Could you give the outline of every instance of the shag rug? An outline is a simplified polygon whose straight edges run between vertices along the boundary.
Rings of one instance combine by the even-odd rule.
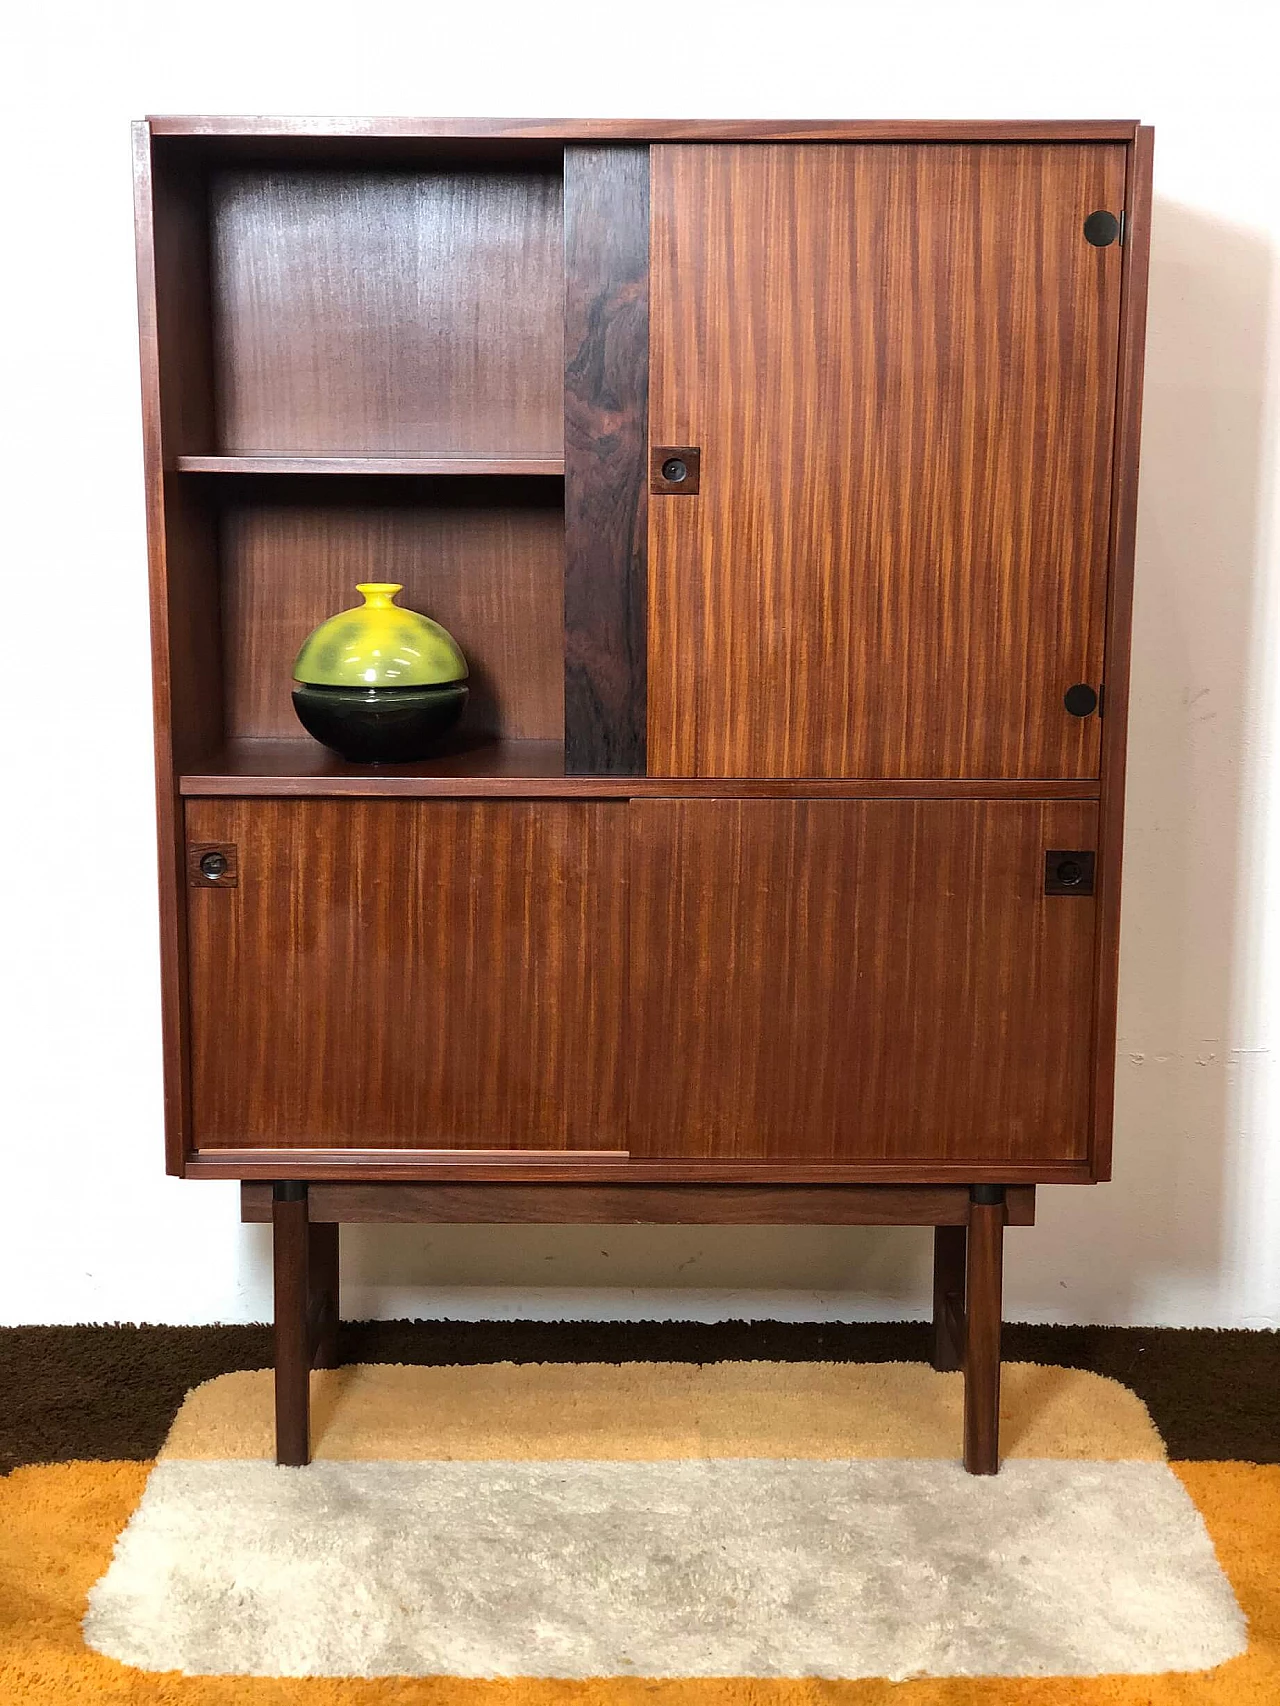
[[[1164,1706],[1280,1702],[1280,1467],[1169,1461],[1144,1403],[1116,1381],[1082,1371],[1012,1364],[1005,1375],[1005,1465],[996,1479],[970,1479],[957,1466],[961,1379],[914,1364],[740,1362],[349,1367],[313,1376],[315,1464],[299,1471],[270,1463],[271,1383],[266,1370],[221,1375],[189,1393],[154,1464],[76,1463],[19,1468],[0,1484],[5,1555],[0,1637],[0,1701],[12,1703],[96,1700],[134,1703],[485,1706],[802,1706],[874,1703]]]
[[[262,1329],[37,1328],[0,1330],[0,1462],[18,1465],[0,1484],[0,1706],[253,1706],[1027,1706],[1280,1706],[1280,1335],[1010,1327],[1011,1354],[1078,1366],[1007,1368],[1004,1469],[996,1480],[970,1481],[958,1469],[960,1381],[914,1363],[928,1337],[918,1326],[852,1327],[350,1323],[342,1328],[347,1367],[314,1378],[316,1462],[309,1471],[279,1470],[270,1461],[270,1375],[256,1368],[269,1341]]]

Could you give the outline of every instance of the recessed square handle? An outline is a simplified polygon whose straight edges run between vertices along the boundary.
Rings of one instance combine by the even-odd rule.
[[[1049,895],[1078,896],[1091,896],[1094,892],[1095,866],[1095,852],[1091,850],[1050,850],[1045,853],[1044,894]]]
[[[656,446],[651,448],[651,493],[663,495],[698,495],[700,484],[700,447]]]

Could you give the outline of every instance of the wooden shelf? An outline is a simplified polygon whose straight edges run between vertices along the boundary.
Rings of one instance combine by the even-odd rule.
[[[1096,780],[924,780],[828,778],[668,778],[653,776],[565,775],[563,745],[551,740],[507,740],[477,735],[460,737],[438,755],[413,765],[352,766],[306,737],[278,740],[242,739],[229,741],[204,764],[180,776],[180,791],[183,796],[282,797],[354,797],[699,798],[877,798],[1092,800],[1099,796]]]
[[[564,458],[487,454],[377,455],[298,455],[265,452],[253,454],[197,456],[178,456],[176,466],[179,473],[247,475],[398,476],[563,476]]]
[[[525,794],[565,792],[563,745],[550,740],[507,740],[481,735],[455,737],[440,753],[418,763],[372,766],[352,765],[309,738],[301,735],[288,739],[231,739],[198,770],[181,775],[180,790],[183,795],[331,796]]]

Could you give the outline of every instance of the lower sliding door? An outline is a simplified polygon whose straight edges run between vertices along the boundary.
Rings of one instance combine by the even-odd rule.
[[[866,1163],[1083,1162],[1089,1147],[1094,917],[1085,861],[1068,861],[1086,878],[1064,893],[1046,893],[1046,853],[1094,850],[1097,808],[1093,803],[906,800],[639,800],[630,807],[631,1148],[633,1157]]]
[[[625,1149],[621,1030],[625,957],[626,802],[199,799],[187,803],[188,848],[223,847],[232,859],[236,886],[188,888],[192,1105],[196,1144],[203,1152],[223,1147]]]

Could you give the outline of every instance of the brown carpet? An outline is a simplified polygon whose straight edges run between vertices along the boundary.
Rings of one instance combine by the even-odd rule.
[[[268,1327],[79,1326],[0,1328],[0,1473],[22,1464],[80,1460],[146,1460],[155,1456],[188,1389],[219,1374],[262,1367],[272,1359]],[[923,1324],[647,1323],[425,1322],[345,1322],[339,1343],[343,1362],[437,1366],[486,1363],[795,1361],[870,1362],[923,1360],[928,1354],[929,1331]],[[1011,1326],[1004,1331],[1006,1359],[1081,1369],[1118,1379],[1144,1399],[1173,1459],[1228,1459],[1263,1464],[1280,1462],[1280,1332]]]

